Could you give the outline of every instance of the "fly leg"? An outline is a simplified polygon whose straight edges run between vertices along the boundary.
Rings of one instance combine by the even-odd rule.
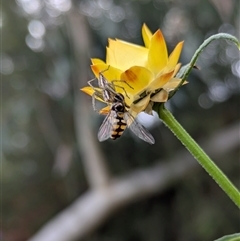
[[[131,85],[124,80],[113,80],[112,82],[111,80],[111,85],[115,88],[116,87],[121,88],[125,93],[126,97],[130,99],[130,98],[127,93],[124,87],[117,85],[113,84],[116,82],[122,82],[126,84],[126,85],[132,89],[134,89]]]

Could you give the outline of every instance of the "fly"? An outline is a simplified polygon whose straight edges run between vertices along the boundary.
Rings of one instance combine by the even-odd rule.
[[[125,102],[124,97],[121,93],[117,93],[115,87],[122,88],[125,93],[126,97],[130,98],[129,97],[125,90],[122,86],[115,85],[113,82],[123,82],[119,80],[108,82],[106,78],[103,76],[103,72],[107,71],[109,68],[99,73],[98,84],[98,88],[94,87],[91,82],[95,80],[95,79],[88,81],[88,84],[94,89],[94,93],[92,97],[92,103],[94,110],[96,110],[95,105],[95,96],[103,100],[110,106],[110,110],[99,129],[98,138],[100,142],[104,141],[110,138],[114,140],[121,137],[126,127],[129,127],[132,132],[141,139],[151,144],[155,143],[153,136],[141,125],[137,122],[131,114],[127,111],[126,107],[128,107]],[[127,82],[123,81],[131,88],[132,88]]]
[[[111,82],[108,82],[106,78],[104,77],[103,72],[107,71],[108,70],[110,66],[105,70],[100,72],[99,71],[98,86],[99,88],[94,87],[92,84],[92,83],[95,79],[88,81],[88,84],[93,88],[94,92],[93,96],[92,97],[92,101],[93,109],[96,111],[95,97],[98,97],[103,100],[110,105],[114,102],[115,102],[115,97],[117,94],[115,87],[117,87],[122,88],[125,93],[126,97],[130,98],[129,97],[126,92],[124,88],[121,86],[116,85],[112,82],[123,82],[129,86],[131,89],[132,87],[125,81],[119,80],[115,80]]]
[[[111,106],[110,112],[108,114],[100,127],[98,134],[98,138],[100,142],[104,141],[110,138],[114,140],[122,136],[123,133],[127,126],[128,127],[129,127],[132,132],[141,139],[151,144],[152,144],[156,143],[152,135],[141,125],[137,122],[131,114],[127,111],[125,102],[124,101],[124,97],[121,93],[116,93],[114,97],[114,100]]]

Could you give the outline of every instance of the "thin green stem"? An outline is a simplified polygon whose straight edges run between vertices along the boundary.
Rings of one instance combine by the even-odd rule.
[[[177,87],[170,93],[169,98],[170,99],[177,91],[182,85],[189,75],[197,60],[200,54],[212,41],[220,39],[228,40],[232,42],[237,45],[237,46],[240,50],[240,43],[237,38],[229,34],[223,33],[218,33],[220,34],[213,35],[204,41],[196,51],[192,58],[190,62],[187,66],[183,66],[185,67],[183,75],[179,78],[181,78],[181,81]]]
[[[218,184],[223,190],[232,200],[240,209],[240,194],[236,187],[235,187],[225,175],[208,156],[200,147],[191,137],[186,131],[177,121],[170,112],[166,109],[165,108],[163,104],[157,106],[161,107],[158,109],[158,113],[160,118],[165,124],[181,142],[189,151],[193,156],[199,163]]]

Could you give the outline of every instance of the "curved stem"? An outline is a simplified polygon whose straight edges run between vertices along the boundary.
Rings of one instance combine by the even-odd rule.
[[[164,123],[173,133],[189,151],[193,156],[199,163],[201,165],[223,190],[232,200],[240,209],[240,194],[236,187],[235,187],[225,175],[216,165],[209,157],[191,137],[185,130],[177,121],[170,112],[166,109],[165,108],[163,104],[162,104],[158,110],[158,114]]]
[[[213,35],[204,41],[196,51],[191,60],[190,63],[185,66],[185,69],[183,74],[181,77],[181,81],[177,87],[169,94],[169,99],[173,96],[182,85],[189,75],[197,60],[200,54],[212,41],[220,39],[228,40],[232,42],[237,45],[237,46],[240,50],[240,43],[237,38],[229,34],[223,33],[218,33],[220,34]]]

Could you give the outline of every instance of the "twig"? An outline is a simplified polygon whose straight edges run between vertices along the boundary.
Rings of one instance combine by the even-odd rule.
[[[73,9],[67,13],[68,30],[69,34],[69,39],[72,40],[71,47],[72,45],[72,52],[74,53],[76,62],[76,76],[74,76],[74,84],[73,88],[74,96],[74,120],[78,145],[79,152],[82,158],[83,163],[88,182],[92,188],[101,188],[107,185],[109,180],[109,176],[107,168],[101,151],[97,142],[97,138],[93,133],[91,124],[91,115],[92,109],[88,102],[86,104],[86,96],[81,93],[80,90],[81,85],[85,85],[88,79],[87,70],[89,67],[87,50],[89,49],[89,39],[85,19],[78,11]]]
[[[95,190],[91,190],[80,197],[71,205],[51,220],[37,233],[30,239],[27,241],[72,241],[79,240],[89,233],[94,231],[107,218],[117,209],[124,207],[130,203],[141,198],[146,198],[162,191],[175,182],[183,178],[189,172],[193,173],[193,169],[200,167],[197,163],[187,151],[183,151],[177,154],[171,161],[165,162],[167,164],[158,164],[150,168],[135,171],[121,178],[112,180],[110,184],[105,189]],[[238,123],[226,129],[219,131],[210,138],[206,143],[202,144],[203,148],[212,156],[218,158],[225,154],[225,155],[239,145],[239,137],[238,135],[240,124]]]

